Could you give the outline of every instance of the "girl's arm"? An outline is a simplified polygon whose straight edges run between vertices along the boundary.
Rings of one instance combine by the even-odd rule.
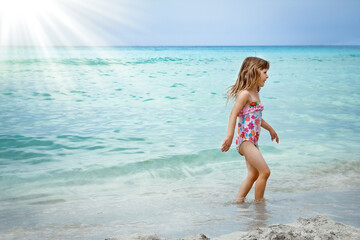
[[[262,127],[267,130],[269,131],[273,128],[263,119],[261,119],[261,127]]]
[[[262,127],[270,132],[272,142],[275,138],[276,140],[276,142],[279,143],[279,139],[277,134],[273,128],[263,119],[261,121],[261,127]]]
[[[221,149],[222,152],[227,152],[230,147],[231,146],[234,134],[235,125],[236,125],[237,116],[241,110],[250,100],[250,95],[249,93],[244,91],[244,92],[239,93],[239,94],[232,110],[229,117],[227,135],[223,142]]]

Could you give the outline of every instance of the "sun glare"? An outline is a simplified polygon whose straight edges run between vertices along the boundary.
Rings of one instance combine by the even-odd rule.
[[[114,26],[129,28],[137,28],[131,22],[128,17],[133,15],[125,7],[129,0],[113,1],[81,0],[0,0],[0,46],[72,46],[76,45],[91,46],[107,45],[107,40],[116,38],[120,36],[111,36],[112,32],[105,31],[110,27],[114,29]]]
[[[45,67],[44,74],[51,73],[57,81],[49,81],[49,84],[56,84],[58,89],[64,89],[71,88],[73,83],[71,78],[68,74],[66,65],[58,64],[60,58],[67,57],[77,59],[83,57],[83,53],[72,47],[83,46],[91,47],[98,46],[107,46],[115,42],[121,45],[123,36],[122,35],[121,29],[134,28],[138,28],[131,20],[137,14],[132,11],[127,6],[133,7],[135,5],[129,0],[20,0],[0,0],[0,47],[5,47],[0,58],[15,58],[24,52],[21,46],[32,47],[27,57],[40,59],[45,64],[39,66]],[[90,50],[93,57],[100,56],[107,59],[107,52],[95,47]],[[48,76],[44,75],[43,77],[39,78],[39,82],[44,79],[49,80]],[[65,46],[61,51],[57,51],[56,46]],[[16,72],[18,67],[16,64],[11,66]],[[91,66],[84,66],[84,68],[91,68]],[[16,48],[6,48],[10,46]]]
[[[0,0],[0,23],[1,45],[8,45],[25,43],[30,41],[39,40],[39,35],[36,38],[36,34],[40,34],[41,28],[41,24],[40,19],[48,14],[53,13],[56,7],[56,2],[52,1],[42,0]],[[44,38],[39,44],[44,44]],[[30,39],[22,39],[24,38],[32,38]]]
[[[7,17],[15,22],[25,20],[32,17],[37,16],[51,9],[51,1],[43,0],[8,0],[0,0],[0,7],[2,14],[7,15]]]

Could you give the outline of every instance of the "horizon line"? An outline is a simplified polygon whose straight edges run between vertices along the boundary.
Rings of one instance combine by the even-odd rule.
[[[87,47],[91,48],[91,47],[95,48],[106,47],[112,48],[110,47],[360,47],[360,44],[356,45],[352,44],[346,45],[342,45],[330,44],[326,45],[316,44],[302,45],[298,44],[300,45],[51,45],[47,46],[33,45],[0,45],[0,48],[5,47],[42,47],[40,48],[47,47],[70,47],[68,48],[75,47]]]

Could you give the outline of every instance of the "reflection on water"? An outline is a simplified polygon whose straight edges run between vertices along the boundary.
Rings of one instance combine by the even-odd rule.
[[[269,220],[271,217],[271,212],[272,211],[267,208],[267,203],[266,201],[262,202],[258,202],[252,201],[254,202],[245,202],[240,204],[236,204],[237,209],[239,210],[238,213],[238,221],[245,225],[241,228],[246,230],[247,231],[252,230],[257,228],[260,227],[264,227],[268,225],[269,224]]]

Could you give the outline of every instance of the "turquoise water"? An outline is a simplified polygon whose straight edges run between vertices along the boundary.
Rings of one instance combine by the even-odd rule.
[[[170,237],[179,237],[202,232],[214,236],[236,231],[242,231],[276,222],[284,223],[291,222],[298,217],[324,213],[337,220],[360,228],[359,200],[360,170],[360,121],[360,47],[192,47],[46,48],[0,48],[0,238],[8,239],[26,236],[56,239],[97,239],[136,232],[154,232]],[[235,82],[242,60],[248,56],[258,56],[270,61],[269,79],[259,93],[265,108],[262,116],[278,132],[280,144],[271,142],[269,134],[263,128],[259,141],[260,149],[272,172],[265,195],[268,200],[265,206],[253,204],[254,192],[249,193],[246,204],[242,206],[231,204],[246,173],[245,160],[237,153],[234,144],[228,153],[221,153],[219,149],[227,130],[228,117],[233,103],[226,104],[226,88]]]

